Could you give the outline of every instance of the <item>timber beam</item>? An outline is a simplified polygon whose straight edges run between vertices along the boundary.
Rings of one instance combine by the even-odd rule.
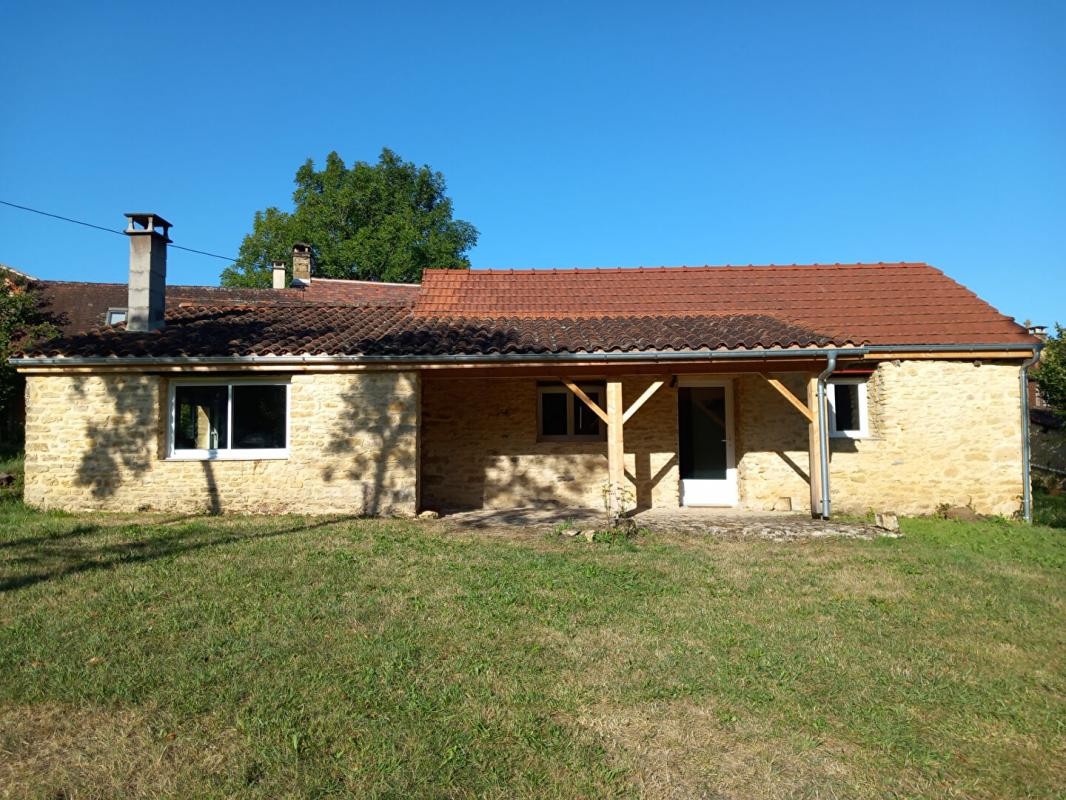
[[[607,413],[595,402],[574,382],[567,378],[560,377],[559,379],[562,383],[606,424],[610,425]]]
[[[810,406],[799,399],[779,380],[761,372],[761,375],[766,381],[772,387],[787,401],[806,418],[809,424],[813,424],[817,421],[813,410],[814,406]]]

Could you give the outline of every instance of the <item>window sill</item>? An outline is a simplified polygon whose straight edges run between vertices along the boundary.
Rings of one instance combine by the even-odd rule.
[[[828,437],[832,440],[861,440],[871,438],[869,433],[863,432],[831,432]]]
[[[598,435],[594,436],[546,436],[542,435],[537,438],[537,443],[574,444],[606,443],[606,438]]]
[[[164,461],[247,461],[286,460],[291,456],[287,449],[282,450],[272,449],[270,450],[243,450],[221,451],[177,451],[167,456]]]

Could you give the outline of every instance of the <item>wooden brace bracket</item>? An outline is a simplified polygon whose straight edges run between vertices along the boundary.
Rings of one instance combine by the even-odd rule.
[[[560,381],[591,410],[602,420],[604,424],[609,425],[607,413],[596,403],[574,382],[564,377],[560,377]]]
[[[813,424],[815,420],[814,412],[803,402],[799,399],[779,380],[764,373],[760,373],[764,379],[794,407],[806,418],[808,422]]]

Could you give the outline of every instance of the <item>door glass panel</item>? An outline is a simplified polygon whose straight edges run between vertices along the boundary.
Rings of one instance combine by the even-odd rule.
[[[680,387],[679,392],[679,417],[680,475],[683,479],[725,480],[727,476],[726,413],[724,387]]]

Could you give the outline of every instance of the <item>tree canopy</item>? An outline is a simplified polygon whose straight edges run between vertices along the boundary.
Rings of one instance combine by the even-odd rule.
[[[453,219],[452,201],[447,196],[444,176],[425,165],[418,167],[385,147],[376,164],[358,161],[349,168],[335,151],[328,155],[323,170],[316,170],[311,158],[295,174],[294,209],[291,213],[272,207],[255,213],[252,232],[244,237],[237,262],[224,270],[220,279],[225,286],[270,287],[272,261],[285,260],[291,273],[291,248],[297,241],[311,244],[315,257],[315,275],[322,277],[397,282],[419,282],[424,268],[467,269],[470,265],[466,253],[477,243],[478,231],[469,222]]]
[[[1066,415],[1066,340],[1064,327],[1056,323],[1054,336],[1050,337],[1045,344],[1039,364],[1032,372],[1041,394],[1050,407],[1060,414]]]
[[[43,311],[39,296],[28,281],[20,275],[0,267],[0,439],[10,432],[6,427],[15,419],[11,409],[19,407],[17,395],[24,390],[24,380],[8,362],[14,352],[32,343],[55,335],[57,330],[51,315]]]

